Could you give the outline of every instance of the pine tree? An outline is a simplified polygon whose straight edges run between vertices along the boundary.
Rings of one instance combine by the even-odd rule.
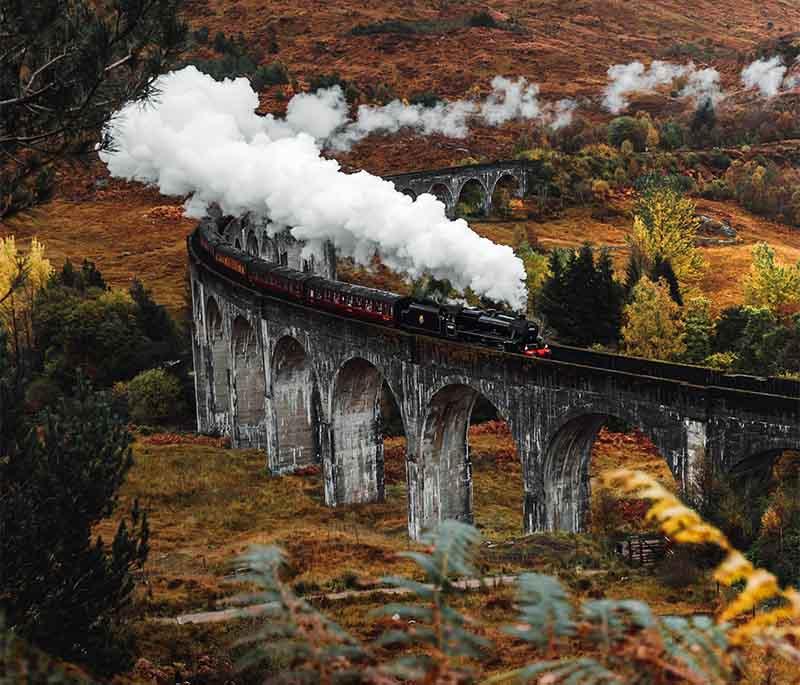
[[[129,657],[119,627],[119,611],[130,602],[133,589],[132,569],[142,566],[148,553],[148,522],[135,503],[128,523],[121,521],[111,546],[93,535],[93,527],[115,511],[119,489],[132,463],[131,436],[104,399],[80,384],[73,399],[63,400],[56,410],[44,413],[23,435],[22,426],[3,425],[9,449],[0,463],[0,609],[15,632],[51,654],[80,663],[90,659],[93,669],[107,673],[127,666]]]
[[[686,304],[684,312],[686,350],[683,356],[683,360],[692,364],[702,364],[711,353],[711,343],[714,332],[714,326],[711,315],[710,301],[703,297],[697,297],[689,300]]]
[[[661,278],[667,283],[671,297],[678,306],[683,306],[683,299],[681,294],[681,290],[670,260],[659,255],[657,255],[654,260],[648,274],[650,278],[653,282],[658,282]]]
[[[604,249],[600,253],[597,263],[596,290],[596,305],[598,313],[596,320],[596,326],[593,332],[594,343],[600,343],[604,345],[611,345],[617,343],[620,333],[622,310],[624,295],[624,287],[614,279],[613,265],[609,251]]]
[[[560,338],[568,342],[568,333],[571,329],[571,321],[565,305],[567,294],[566,267],[570,257],[570,252],[563,249],[556,249],[551,252],[548,265],[550,274],[540,289],[537,300],[537,308],[540,315],[546,324],[557,332]]]
[[[179,0],[125,0],[99,4],[85,0],[3,0],[0,5],[0,176],[0,217],[49,198],[53,180],[52,164],[55,160],[93,154],[97,140],[107,149],[111,142],[102,136],[104,127],[112,114],[126,101],[144,98],[150,94],[152,78],[165,70],[168,61],[182,42],[186,31],[178,18]]]
[[[539,294],[539,312],[548,325],[555,329],[561,342],[583,346],[588,346],[595,343],[614,344],[618,338],[624,289],[613,279],[613,266],[608,251],[601,252],[599,258],[595,261],[594,251],[590,244],[584,244],[577,252],[555,251],[551,254],[550,265],[551,276],[546,280]]]

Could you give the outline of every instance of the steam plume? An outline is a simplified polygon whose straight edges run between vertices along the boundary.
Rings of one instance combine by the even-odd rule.
[[[555,130],[570,124],[576,105],[574,101],[566,99],[551,103],[540,103],[538,86],[521,77],[515,80],[497,76],[492,81],[492,93],[482,102],[467,100],[441,101],[430,107],[395,100],[383,106],[360,105],[354,121],[347,121],[347,107],[341,89],[337,86],[310,94],[297,95],[289,102],[286,121],[273,119],[275,135],[281,137],[303,131],[309,133],[328,147],[339,150],[346,150],[372,133],[396,133],[402,129],[410,129],[422,135],[440,134],[453,138],[464,138],[468,134],[470,121],[476,119],[490,126],[497,126],[512,120],[537,120]]]
[[[609,82],[603,102],[604,107],[611,112],[617,114],[626,109],[630,103],[627,95],[636,92],[650,92],[661,86],[670,84],[680,77],[687,77],[687,83],[678,96],[694,99],[698,105],[708,100],[716,103],[723,97],[718,72],[712,68],[697,70],[692,62],[682,65],[656,60],[647,68],[639,61],[614,65],[608,69]]]
[[[744,86],[749,89],[758,89],[764,97],[772,97],[776,96],[784,84],[787,68],[780,56],[776,56],[769,59],[756,60],[742,70],[741,77]],[[792,84],[788,82],[786,86],[790,88]]]
[[[236,215],[249,211],[274,222],[276,229],[290,226],[294,237],[308,242],[306,250],[319,251],[325,240],[331,240],[339,252],[367,265],[376,252],[387,266],[415,278],[427,272],[440,279],[448,279],[459,289],[470,287],[477,293],[522,309],[525,301],[524,267],[510,247],[498,245],[475,234],[463,220],[450,221],[445,215],[445,206],[432,195],[424,194],[414,200],[396,191],[393,184],[364,172],[343,174],[335,160],[321,158],[319,147],[310,134],[299,132],[309,125],[307,117],[317,103],[302,99],[285,121],[255,115],[259,100],[246,79],[218,82],[191,66],[157,79],[158,100],[150,105],[127,104],[109,124],[117,149],[100,154],[112,175],[154,184],[166,195],[192,195],[186,203],[187,216],[201,217],[211,203],[218,203],[224,212]],[[335,117],[320,125],[319,134],[337,123]]]

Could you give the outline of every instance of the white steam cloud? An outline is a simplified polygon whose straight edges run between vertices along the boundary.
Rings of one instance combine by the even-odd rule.
[[[467,100],[443,101],[429,107],[395,100],[383,106],[360,105],[354,121],[348,121],[346,101],[340,88],[336,86],[309,94],[295,95],[288,105],[286,121],[272,119],[274,137],[286,137],[302,131],[310,134],[327,147],[339,150],[345,150],[373,133],[394,134],[405,128],[423,135],[440,134],[453,138],[463,138],[468,135],[470,120],[476,120],[490,126],[497,126],[512,120],[537,120],[553,129],[558,129],[570,124],[577,105],[573,100],[566,99],[551,103],[542,103],[539,99],[539,87],[522,77],[514,80],[497,75],[492,81],[492,93],[482,102]]]
[[[717,70],[712,68],[697,70],[692,62],[682,65],[656,60],[647,68],[639,61],[611,66],[608,70],[609,83],[605,91],[603,105],[609,111],[616,114],[626,109],[630,103],[627,95],[637,92],[651,92],[659,87],[671,84],[680,77],[686,77],[687,81],[686,86],[679,92],[679,97],[692,98],[698,105],[709,100],[715,103],[722,99],[723,95],[720,85],[720,76]]]
[[[328,117],[329,112],[340,112],[334,92],[322,118],[314,118],[320,95],[298,100],[284,121],[255,114],[259,99],[245,78],[218,82],[190,66],[157,79],[158,99],[149,105],[127,104],[109,124],[117,149],[100,153],[113,176],[156,184],[165,195],[192,195],[186,204],[187,215],[200,218],[214,202],[226,213],[237,215],[248,211],[274,222],[276,230],[289,226],[295,238],[308,242],[306,250],[318,251],[326,240],[332,241],[338,252],[366,265],[376,253],[387,266],[415,278],[427,273],[441,279],[449,279],[457,289],[470,288],[478,293],[521,309],[525,304],[524,267],[510,247],[497,245],[473,232],[464,220],[448,220],[443,203],[427,193],[414,200],[396,191],[394,184],[367,173],[343,174],[335,160],[323,158],[310,130],[321,135],[340,126],[341,114]]]
[[[794,79],[785,79],[788,69],[779,55],[768,59],[756,60],[742,70],[741,77],[742,82],[747,89],[758,89],[764,97],[775,97],[783,86],[790,88],[794,85]]]

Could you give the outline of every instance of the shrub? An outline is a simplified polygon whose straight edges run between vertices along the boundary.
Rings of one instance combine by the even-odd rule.
[[[178,414],[181,408],[181,387],[179,381],[173,376],[161,369],[153,369],[140,373],[127,384],[127,398],[131,418],[137,423],[148,423],[159,422],[172,418]]]
[[[289,75],[285,65],[278,60],[267,65],[262,65],[256,70],[251,79],[251,84],[255,91],[259,91],[268,86],[289,84]]]
[[[474,13],[469,17],[468,24],[473,27],[497,28],[497,23],[494,17],[486,10],[483,10],[476,13]]]
[[[441,98],[431,91],[426,91],[420,92],[411,95],[409,99],[410,104],[415,105],[420,105],[427,108],[431,108],[441,101]]]
[[[689,618],[656,616],[646,602],[611,599],[576,601],[557,578],[529,572],[518,577],[516,604],[520,613],[512,623],[501,630],[517,641],[515,663],[529,663],[512,671],[496,674],[486,682],[519,681],[584,684],[623,682],[652,683],[668,682],[725,683],[742,682],[743,654],[755,642],[793,659],[796,626],[791,623],[800,613],[794,590],[781,588],[773,575],[747,561],[722,532],[703,520],[650,477],[640,472],[617,471],[603,478],[606,487],[624,496],[649,501],[648,517],[678,543],[714,547],[722,561],[715,569],[713,578],[726,587],[743,580],[744,586],[733,602],[724,607],[717,621],[703,615]],[[385,584],[402,589],[409,603],[381,605],[373,614],[386,629],[377,640],[367,642],[351,635],[287,588],[280,577],[284,554],[276,548],[253,548],[239,563],[253,571],[248,578],[261,590],[249,601],[269,606],[268,629],[252,636],[252,658],[291,681],[316,681],[335,670],[338,682],[393,681],[436,682],[474,682],[474,662],[498,653],[479,617],[463,615],[452,601],[459,588],[454,580],[474,577],[479,535],[474,528],[455,521],[445,521],[422,539],[427,550],[402,553],[419,565],[423,582],[402,577],[383,578]]]
[[[636,151],[640,152],[644,151],[647,143],[648,128],[646,122],[629,116],[622,116],[614,119],[609,123],[608,132],[608,139],[610,144],[619,149],[625,140],[630,141]]]
[[[719,201],[730,200],[733,196],[733,192],[725,181],[724,179],[714,179],[714,180],[704,185],[700,193],[702,198]]]
[[[342,90],[347,100],[351,101],[359,97],[360,93],[359,89],[352,83],[344,79],[336,72],[329,74],[324,74],[317,76],[311,78],[309,86],[312,91],[329,88],[338,85]]]
[[[193,35],[196,42],[202,45],[207,45],[209,38],[209,28],[206,26],[202,26],[194,32]]]

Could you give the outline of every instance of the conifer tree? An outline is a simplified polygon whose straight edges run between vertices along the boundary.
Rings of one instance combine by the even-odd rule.
[[[555,251],[551,254],[550,265],[551,276],[544,283],[539,295],[539,311],[543,319],[557,332],[559,340],[566,343],[587,346],[595,343],[614,344],[618,338],[624,289],[613,279],[613,267],[610,257],[606,251],[601,252],[596,262],[591,245],[585,244],[577,252]]]
[[[683,357],[684,361],[694,364],[702,364],[711,353],[711,343],[714,332],[714,325],[711,315],[710,301],[702,296],[691,299],[686,303],[684,313],[686,351]]]
[[[681,289],[669,258],[665,258],[658,254],[654,260],[648,274],[650,278],[653,282],[658,282],[661,278],[667,283],[671,297],[678,306],[683,306],[684,302],[681,293]]]
[[[129,658],[119,623],[119,611],[130,602],[133,589],[132,570],[144,563],[148,550],[148,526],[146,517],[135,503],[128,523],[123,519],[110,546],[92,533],[95,524],[114,513],[120,486],[132,464],[131,437],[124,425],[113,415],[106,401],[81,383],[73,399],[64,399],[56,410],[44,413],[33,426],[23,426],[21,414],[17,414],[15,423],[2,423],[6,452],[0,462],[0,611],[13,631],[49,653],[68,660],[87,663],[103,674],[129,666]]]
[[[113,0],[103,3],[78,0],[0,0],[0,190],[0,217],[50,197],[53,178],[51,163],[62,158],[71,159],[93,153],[98,139],[106,149],[111,142],[101,134],[111,115],[125,102],[148,97],[153,77],[164,71],[169,60],[184,39],[184,29],[176,13],[181,0]]]

